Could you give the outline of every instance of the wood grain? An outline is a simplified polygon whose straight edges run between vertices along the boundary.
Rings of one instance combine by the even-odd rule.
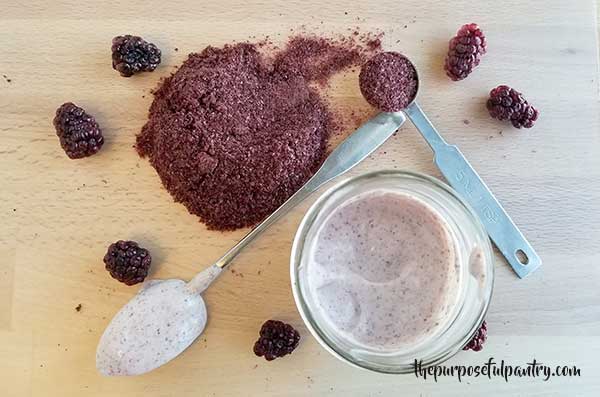
[[[0,210],[2,214],[0,240],[0,381],[7,396],[122,396],[366,395],[599,395],[600,315],[600,158],[597,11],[593,1],[511,1],[482,2],[425,0],[344,2],[290,1],[183,1],[177,6],[160,1],[92,2],[39,1],[3,2],[0,22],[0,108]],[[207,46],[269,35],[279,43],[302,25],[313,32],[344,33],[348,27],[385,31],[384,48],[403,51],[418,65],[422,82],[419,102],[448,140],[459,145],[534,245],[545,263],[542,269],[527,280],[518,280],[504,261],[497,255],[495,292],[488,318],[491,339],[482,354],[462,353],[451,360],[451,364],[473,364],[493,358],[517,365],[535,359],[550,364],[578,365],[581,378],[489,380],[484,379],[424,381],[413,376],[383,376],[355,370],[327,355],[310,336],[296,311],[289,286],[288,257],[295,228],[314,197],[277,224],[238,259],[231,270],[205,295],[211,315],[206,333],[177,360],[154,372],[137,378],[101,378],[93,368],[97,340],[114,313],[135,293],[136,288],[119,285],[103,270],[102,257],[109,242],[122,238],[135,239],[153,251],[153,277],[189,277],[217,258],[245,233],[210,233],[163,189],[153,169],[132,150],[135,135],[145,122],[153,88],[191,53]],[[98,155],[81,161],[69,161],[60,148],[50,121],[56,108],[64,101],[74,101],[98,117],[108,142]],[[484,27],[490,46],[479,68],[466,80],[455,84],[443,75],[442,64],[448,40],[461,24],[473,20]],[[439,175],[432,163],[431,153],[412,126],[407,126],[351,174],[396,167]],[[165,61],[156,72],[126,80],[110,68],[110,39],[123,32],[140,34],[162,47]],[[532,131],[518,131],[490,119],[483,105],[489,89],[502,82],[521,90],[541,111],[540,121]],[[297,325],[303,336],[301,347],[291,357],[270,363],[256,359],[250,350],[260,325],[266,318],[277,318]],[[347,114],[348,109],[359,110],[363,120],[372,112],[359,94],[355,73],[335,80],[330,92],[333,104]],[[348,131],[360,120],[348,120]]]

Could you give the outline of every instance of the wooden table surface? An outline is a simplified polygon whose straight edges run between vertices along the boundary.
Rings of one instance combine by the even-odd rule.
[[[0,383],[4,396],[93,396],[394,395],[600,395],[600,292],[600,139],[596,8],[593,1],[461,1],[387,0],[352,2],[292,1],[184,1],[177,5],[162,1],[104,1],[101,6],[72,1],[3,2],[0,19],[0,209]],[[109,243],[118,239],[133,239],[152,250],[154,278],[188,278],[218,257],[246,232],[242,230],[224,234],[208,231],[163,189],[153,168],[133,151],[134,137],[146,120],[152,89],[193,51],[212,45],[268,35],[280,41],[304,23],[307,29],[333,33],[357,26],[385,31],[384,48],[406,52],[418,66],[423,80],[419,102],[449,141],[459,145],[539,252],[545,265],[528,279],[519,280],[500,256],[496,256],[496,284],[488,319],[490,339],[482,353],[460,352],[448,364],[479,364],[490,358],[520,366],[534,359],[550,365],[575,365],[582,370],[579,378],[489,380],[445,378],[435,382],[408,376],[384,376],[350,368],[324,352],[304,327],[294,304],[289,284],[288,258],[294,231],[313,197],[277,224],[239,258],[229,272],[205,294],[211,317],[205,333],[180,358],[147,375],[130,378],[103,378],[95,370],[96,343],[113,314],[136,293],[137,287],[125,287],[108,276],[101,260]],[[71,162],[61,150],[51,122],[55,109],[65,101],[75,101],[97,117],[108,141],[98,156]],[[478,21],[489,39],[489,52],[475,72],[466,80],[455,84],[445,77],[442,66],[448,40],[462,23]],[[351,174],[392,167],[438,175],[429,150],[412,126],[407,126]],[[125,32],[143,35],[163,48],[164,60],[158,71],[129,79],[120,78],[110,67],[110,39]],[[542,111],[534,129],[520,131],[490,119],[483,105],[489,90],[501,82],[518,88]],[[300,329],[303,343],[292,356],[270,363],[255,357],[251,349],[261,323],[268,318],[284,319]],[[332,102],[341,108],[369,111],[357,88],[355,74],[333,81]]]

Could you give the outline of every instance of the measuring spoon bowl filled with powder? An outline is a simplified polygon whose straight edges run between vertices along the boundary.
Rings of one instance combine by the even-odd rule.
[[[457,353],[470,339],[482,322],[491,298],[494,274],[490,243],[484,228],[474,211],[449,187],[436,179],[421,174],[396,171],[380,171],[362,175],[345,181],[329,189],[307,212],[295,237],[291,260],[292,289],[298,309],[309,330],[326,350],[346,363],[366,369],[386,373],[408,373],[414,370],[415,360],[422,362],[422,366],[437,364]]]

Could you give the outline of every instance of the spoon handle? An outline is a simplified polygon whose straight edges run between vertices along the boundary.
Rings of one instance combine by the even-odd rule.
[[[365,123],[336,147],[324,162],[318,171],[294,194],[274,212],[253,229],[214,264],[223,269],[250,243],[278,219],[302,201],[313,192],[330,180],[348,171],[363,160],[386,141],[406,120],[404,113],[380,113]]]
[[[456,146],[447,144],[423,112],[417,103],[414,102],[404,111],[426,140],[434,152],[434,161],[451,186],[465,199],[479,216],[489,235],[503,255],[520,278],[527,276],[541,266],[541,260],[533,248],[468,161]]]

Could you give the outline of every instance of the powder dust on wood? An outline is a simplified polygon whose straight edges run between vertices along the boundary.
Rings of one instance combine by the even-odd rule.
[[[284,49],[265,54],[259,44],[245,43],[226,45],[222,48],[208,47],[201,52],[191,54],[181,67],[156,90],[148,121],[137,138],[137,150],[142,157],[147,156],[159,175],[163,184],[177,202],[184,204],[190,213],[197,215],[210,229],[228,230],[255,225],[275,210],[314,174],[325,158],[328,140],[336,128],[335,116],[317,88],[325,85],[333,74],[361,65],[369,56],[380,51],[382,42],[368,35],[337,38],[301,35],[290,38]]]

